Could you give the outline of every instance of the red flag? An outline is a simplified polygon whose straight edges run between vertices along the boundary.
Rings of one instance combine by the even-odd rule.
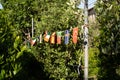
[[[36,42],[36,39],[32,40],[30,40],[30,44],[33,46]]]
[[[76,45],[77,41],[78,31],[78,27],[74,27],[76,28],[73,28],[73,43],[75,43]]]
[[[55,32],[54,32],[51,34],[50,43],[55,44]]]

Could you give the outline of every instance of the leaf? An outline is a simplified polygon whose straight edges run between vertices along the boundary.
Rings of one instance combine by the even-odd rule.
[[[24,53],[22,52],[28,48],[26,46],[22,46],[21,51],[17,53],[16,58],[18,58]]]
[[[20,38],[21,37],[17,36],[14,43],[14,47],[16,50],[19,44],[20,39],[19,41]]]
[[[25,46],[24,45],[21,49],[21,53],[22,52],[28,48]]]

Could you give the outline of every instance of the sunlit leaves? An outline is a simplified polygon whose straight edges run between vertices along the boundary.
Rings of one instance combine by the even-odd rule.
[[[2,27],[0,30],[0,34],[1,32],[2,34],[0,37],[0,44],[1,42],[3,48],[0,49],[1,50],[3,50],[3,57],[1,55],[2,60],[4,56],[5,57],[6,63],[6,66],[9,66],[7,63],[11,63],[10,66],[10,69],[6,68],[5,71],[5,72],[8,71],[12,72],[5,75],[9,75],[11,78],[18,73],[21,68],[21,66],[22,65],[18,64],[23,62],[26,63],[26,61],[21,61],[17,63],[15,63],[17,59],[21,58],[24,53],[24,52],[27,48],[31,54],[35,56],[38,61],[44,63],[43,66],[44,66],[43,70],[47,72],[48,72],[49,78],[58,79],[58,80],[63,79],[70,79],[77,78],[78,74],[77,75],[76,69],[73,68],[74,64],[79,64],[79,59],[81,52],[81,45],[80,41],[78,44],[80,45],[74,45],[71,43],[67,46],[62,43],[61,45],[53,45],[44,42],[40,44],[38,42],[37,45],[29,47],[29,48],[23,45],[22,44],[23,41],[22,41],[25,36],[22,30],[25,30],[25,32],[30,31],[31,33],[31,23],[32,17],[34,20],[34,26],[35,32],[34,37],[36,37],[40,34],[38,33],[42,33],[46,30],[51,31],[49,32],[56,31],[63,31],[72,27],[78,27],[83,23],[78,20],[81,15],[82,11],[80,10],[79,9],[79,13],[76,17],[75,11],[76,13],[78,12],[78,8],[74,7],[74,10],[72,6],[73,5],[67,5],[67,0],[66,1],[62,0],[26,0],[22,1],[18,0],[14,1],[15,0],[8,0],[3,3],[4,9],[5,12],[1,12],[1,18],[0,22]],[[5,61],[0,61],[2,62],[0,63],[4,62]],[[13,75],[10,74],[12,73]],[[3,73],[4,74],[4,70]]]
[[[0,48],[0,68],[1,72],[0,77],[1,75],[0,79],[2,80],[6,79],[11,78],[20,70],[20,65],[17,63],[16,62],[16,58],[17,60],[16,54],[17,56],[20,51],[22,54],[25,49],[23,48],[20,49],[21,46],[22,48],[20,36],[17,35],[19,35],[19,31],[17,27],[16,29],[16,27],[13,22],[14,22],[14,16],[12,15],[13,11],[14,10],[5,9],[7,10],[1,10],[0,13],[1,16],[0,17],[1,18],[0,23],[0,45],[1,43]],[[19,67],[17,67],[18,65]]]
[[[100,28],[99,45],[99,50],[100,52],[99,57],[100,61],[99,66],[101,67],[99,71],[100,77],[99,75],[100,80],[107,79],[111,79],[118,80],[119,78],[120,77],[116,75],[119,74],[119,73],[116,74],[116,68],[118,68],[120,64],[119,57],[120,47],[117,45],[120,45],[120,35],[118,34],[120,30],[119,26],[120,24],[120,5],[118,5],[118,2],[114,0],[107,0],[109,1],[101,0],[97,0],[96,11],[97,15],[97,19],[99,22]],[[110,75],[111,75],[111,74],[115,76],[114,77],[112,76],[108,76]],[[109,68],[107,67],[111,66],[111,68]],[[102,72],[103,71],[105,72]]]

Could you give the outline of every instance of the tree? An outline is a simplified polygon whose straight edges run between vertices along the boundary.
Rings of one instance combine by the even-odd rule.
[[[38,57],[39,55],[39,58],[38,59],[44,63],[45,63],[45,70],[49,72],[50,78],[55,79],[77,79],[78,74],[77,71],[77,65],[79,64],[79,60],[80,54],[82,50],[82,47],[81,42],[80,42],[76,45],[74,45],[71,43],[68,44],[70,45],[65,45],[64,46],[63,41],[61,45],[54,45],[46,43],[40,44],[36,47],[38,51],[35,55]],[[39,30],[38,34],[41,31],[47,30],[51,32],[56,30],[57,31],[63,31],[67,29],[70,29],[70,27],[74,27],[79,25],[82,22],[78,21],[79,18],[80,17],[75,15],[75,11],[76,13],[78,9],[73,7],[70,5],[70,1],[67,6],[66,2],[69,2],[67,1],[55,1],[47,2],[47,0],[45,4],[46,9],[42,11],[40,17],[40,21],[36,22],[38,23],[36,24],[40,26],[37,26],[37,30]],[[64,38],[63,36],[62,40]],[[81,11],[78,13],[79,14]],[[51,5],[52,3],[52,7]],[[80,39],[78,40],[80,41]]]
[[[120,4],[118,0],[114,1],[115,0],[98,0],[96,5],[97,21],[99,22],[100,30],[99,41],[99,45],[98,47],[100,52],[99,56],[98,56],[100,60],[99,67],[100,67],[99,76],[98,76],[100,80],[104,80],[102,79],[109,80],[107,79],[112,80],[119,80],[120,76],[119,73],[120,75],[119,69],[120,69],[119,65],[120,65],[119,57],[120,55],[119,51],[120,53],[120,46],[119,48],[120,42],[120,33],[119,35],[120,29],[120,8],[119,4]]]
[[[12,18],[10,18],[11,16],[9,15],[13,12],[9,10],[1,10],[0,13],[0,19],[1,17],[0,24],[1,28],[0,29],[0,52],[1,50],[0,55],[0,68],[1,72],[0,77],[1,80],[6,80],[12,78],[10,77],[14,77],[14,76],[20,69],[20,64],[15,61],[21,56],[23,52],[26,48],[26,47],[21,45],[21,37],[17,34],[19,34],[19,31],[16,31],[16,30],[12,24]]]
[[[73,5],[69,0],[64,1],[60,0],[36,0],[35,1],[31,0],[19,1],[21,0],[16,0],[16,2],[13,0],[8,0],[6,1],[4,0],[3,5],[5,11],[8,10],[12,13],[10,15],[9,13],[8,19],[10,19],[11,20],[7,22],[10,22],[13,27],[12,29],[15,29],[17,33],[18,30],[20,32],[17,34],[21,36],[21,40],[22,39],[26,36],[23,34],[23,30],[25,32],[28,30],[31,34],[31,20],[33,17],[34,21],[34,29],[35,31],[34,38],[38,37],[39,34],[46,30],[51,32],[58,31],[63,31],[72,27],[76,27],[77,25],[79,28],[82,23],[82,17],[80,14],[82,11],[75,7],[71,7],[74,6],[72,5],[77,6],[76,2],[75,1]],[[80,37],[77,44],[73,44],[71,39],[69,45],[66,45],[62,43],[61,45],[53,45],[45,42],[41,44],[39,43],[38,42],[36,46],[32,46],[29,51],[31,51],[27,53],[31,53],[36,58],[39,63],[42,63],[42,66],[44,66],[42,69],[46,72],[48,72],[43,75],[47,75],[49,78],[50,79],[62,79],[60,80],[69,79],[76,79],[78,78],[77,67],[79,63],[79,57],[81,56],[82,50],[82,42]],[[31,69],[27,67],[29,67],[29,65],[26,65],[26,66],[29,70],[22,69],[24,70],[23,74],[28,74],[26,78],[25,77],[26,80],[29,79],[39,80],[39,77],[37,76],[32,76],[29,78],[30,73]],[[16,73],[12,79],[19,79],[18,73]],[[21,61],[21,67],[24,68],[24,67],[22,64],[24,63],[27,64],[27,60],[26,60],[23,62]],[[31,71],[35,72],[33,74],[39,75],[33,70]],[[36,68],[36,66],[32,67],[30,68]],[[28,52],[22,52],[25,53],[21,56]],[[25,60],[23,58],[20,60]],[[29,59],[28,57],[28,61],[29,63]],[[63,36],[62,39],[64,38]]]

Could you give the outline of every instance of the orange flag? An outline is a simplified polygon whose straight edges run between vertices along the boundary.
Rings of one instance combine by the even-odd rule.
[[[55,37],[56,33],[54,32],[51,34],[50,43],[55,44]]]
[[[78,31],[78,27],[74,27],[76,28],[73,28],[73,34],[72,39],[73,37],[73,43],[76,44],[77,42]]]
[[[45,31],[44,37],[44,41],[48,42],[50,38],[50,33],[49,35],[47,31]]]

